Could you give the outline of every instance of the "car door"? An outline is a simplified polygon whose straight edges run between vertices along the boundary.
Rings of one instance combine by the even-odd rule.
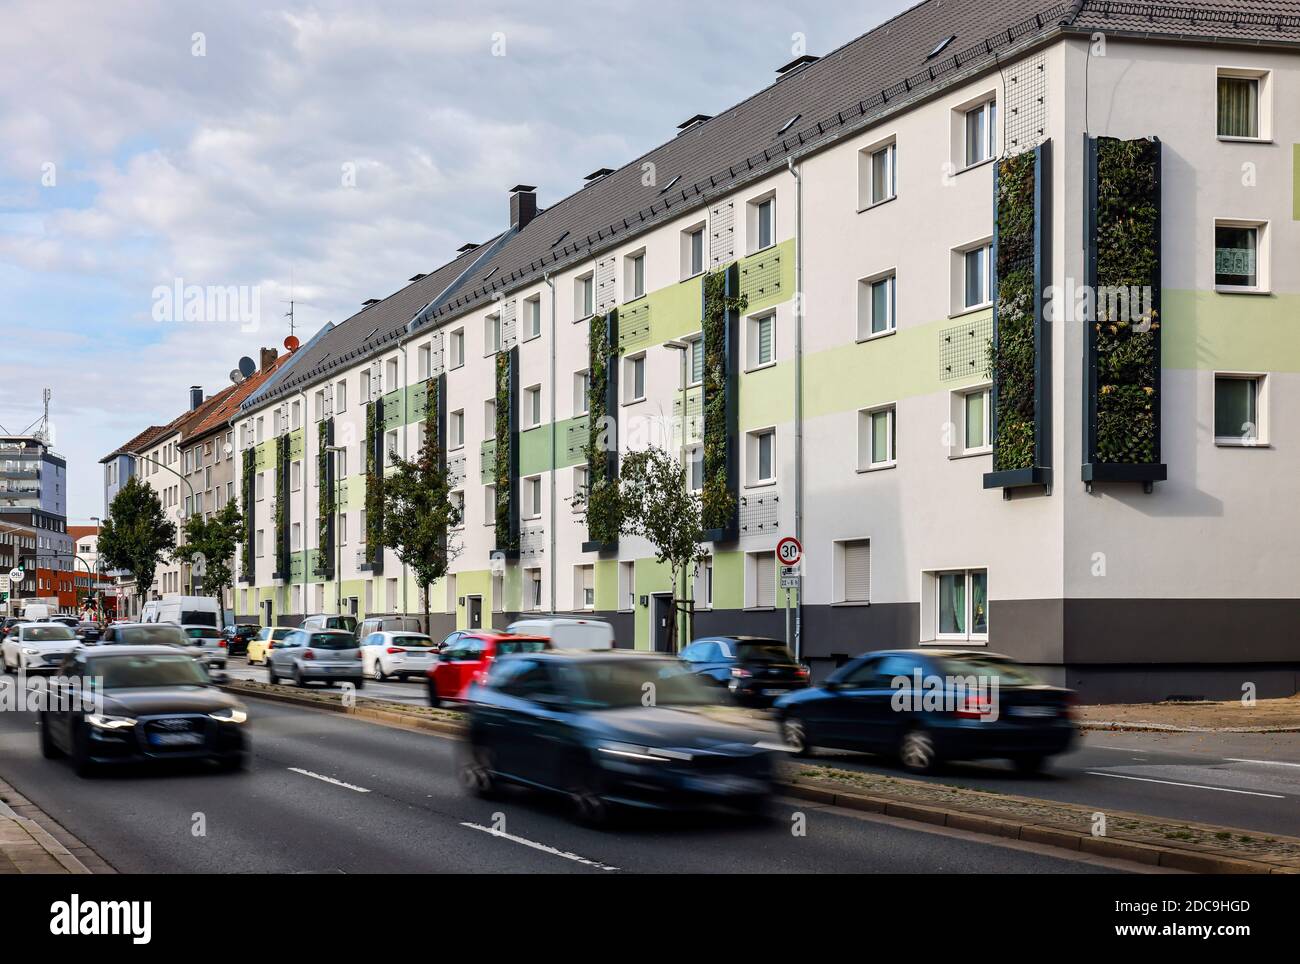
[[[302,640],[306,637],[300,631],[294,631],[281,640],[272,642],[269,658],[272,662],[278,675],[292,675],[295,651],[302,649]]]
[[[838,745],[848,748],[879,751],[892,749],[910,715],[906,710],[895,708],[895,697],[901,690],[910,690],[914,672],[919,666],[924,674],[923,662],[920,658],[901,654],[887,654],[853,671],[836,691],[836,720],[833,731]]]
[[[503,715],[502,740],[498,749],[498,759],[502,770],[520,779],[548,786],[558,786],[562,779],[559,773],[564,730],[563,711],[554,701],[545,701],[558,693],[557,685],[546,660],[532,659],[509,675],[501,691],[505,697],[499,708]]]
[[[384,644],[383,634],[376,632],[372,632],[363,639],[360,643],[363,655],[363,673],[368,674],[373,673],[375,665]]]
[[[453,663],[458,650],[460,640],[463,634],[457,631],[449,634],[438,647],[437,662],[433,670],[437,693],[440,698],[453,698],[456,694],[454,689],[455,685],[456,672]]]

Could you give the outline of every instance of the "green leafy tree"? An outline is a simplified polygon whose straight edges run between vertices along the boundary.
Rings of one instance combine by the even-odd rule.
[[[196,513],[187,520],[182,530],[184,542],[172,551],[172,558],[177,562],[190,564],[193,575],[201,578],[203,590],[217,599],[219,605],[224,607],[224,590],[234,587],[233,561],[236,549],[244,535],[242,512],[232,500],[208,519]]]
[[[119,491],[110,504],[108,517],[104,521],[99,534],[98,551],[108,569],[129,570],[136,578],[137,594],[143,603],[154,580],[156,569],[161,559],[173,550],[176,538],[176,525],[165,516],[159,497],[151,487],[133,476]]]
[[[448,534],[461,520],[461,511],[452,500],[447,468],[442,460],[437,432],[426,427],[424,443],[416,459],[406,460],[392,452],[393,471],[385,476],[383,484],[382,544],[392,549],[402,563],[410,568],[422,590],[424,629],[430,631],[429,598],[431,585],[446,574],[451,563],[459,553],[459,547],[451,544]]]

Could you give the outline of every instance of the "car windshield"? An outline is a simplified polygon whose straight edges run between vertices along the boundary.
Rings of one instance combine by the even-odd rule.
[[[424,636],[408,635],[410,636],[394,636],[392,639],[392,644],[398,646],[415,648],[424,647],[431,647],[433,644],[432,640]]]
[[[41,626],[26,626],[23,630],[23,641],[35,641],[39,642],[69,640],[77,638],[70,627],[60,624],[52,624]]]
[[[499,639],[496,645],[496,652],[498,656],[517,653],[528,653],[541,652],[548,648],[548,642],[543,639],[521,639],[515,640]]]
[[[208,626],[215,628],[218,626],[218,618],[216,613],[200,611],[181,611],[181,624],[194,624]]]
[[[317,632],[311,634],[309,643],[311,647],[330,650],[341,650],[354,648],[356,644],[355,639],[352,635],[342,632]]]
[[[330,616],[324,618],[321,622],[323,628],[345,630],[349,632],[355,632],[357,623],[356,618],[349,616]]]
[[[786,646],[774,641],[739,641],[735,643],[736,657],[741,661],[758,662],[795,662],[794,656]]]
[[[577,662],[560,664],[560,675],[565,681],[576,706],[591,709],[618,709],[650,705],[655,706],[711,705],[721,702],[718,689],[702,681],[685,666],[675,661],[652,659],[619,659]]]
[[[105,690],[133,688],[193,685],[208,685],[209,679],[204,669],[195,660],[183,655],[160,655],[150,654],[101,657],[88,662],[89,675],[101,678]]]
[[[999,680],[999,686],[1015,686],[1040,685],[1041,681],[1020,665],[1009,660],[992,658],[975,655],[958,657],[949,657],[942,660],[945,674],[950,676],[995,678]]]
[[[208,629],[195,627],[186,627],[183,631],[188,638],[193,639],[213,638],[216,634],[212,629]]]
[[[151,625],[149,626],[122,627],[115,630],[113,642],[126,645],[158,645],[189,646],[189,640],[185,632],[178,627],[167,625]]]

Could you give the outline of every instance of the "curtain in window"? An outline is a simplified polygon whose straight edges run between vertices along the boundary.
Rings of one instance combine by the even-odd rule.
[[[945,635],[966,634],[965,573],[946,573],[939,576],[939,619],[938,632]]]
[[[987,574],[985,570],[971,572],[972,620],[971,633],[978,635],[984,635],[988,633],[987,592]]]
[[[1258,137],[1258,81],[1251,78],[1219,77],[1218,82],[1217,111],[1218,115],[1218,132],[1220,136],[1241,137]]]

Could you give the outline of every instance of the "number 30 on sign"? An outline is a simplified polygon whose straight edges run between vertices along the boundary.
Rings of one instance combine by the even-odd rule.
[[[783,537],[776,546],[776,554],[781,563],[786,566],[794,566],[802,559],[802,548],[800,542],[792,537]]]

